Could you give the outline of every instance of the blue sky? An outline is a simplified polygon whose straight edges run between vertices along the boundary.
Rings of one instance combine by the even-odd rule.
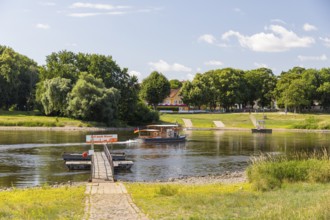
[[[169,79],[191,80],[197,72],[202,73],[212,69],[231,67],[247,70],[263,67],[271,68],[276,75],[295,66],[319,69],[325,67],[330,67],[330,1],[326,0],[203,0],[98,0],[82,1],[0,0],[0,44],[8,46],[20,53],[28,56],[41,65],[45,64],[46,55],[63,50],[111,55],[121,68],[127,67],[129,72],[138,76],[140,80],[146,77],[154,70],[161,72]]]

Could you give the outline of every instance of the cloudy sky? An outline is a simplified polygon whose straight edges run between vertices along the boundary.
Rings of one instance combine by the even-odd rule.
[[[208,70],[229,67],[247,70],[263,67],[271,68],[276,75],[295,66],[318,69],[330,66],[330,1],[326,0],[160,0],[96,0],[84,1],[0,0],[0,44],[8,46],[20,53],[28,56],[41,65],[45,64],[46,55],[63,50],[110,55],[122,68],[127,67],[130,73],[138,76],[140,80],[146,77],[154,70],[161,72],[169,79],[177,79],[181,80],[192,79],[197,72],[202,73]]]

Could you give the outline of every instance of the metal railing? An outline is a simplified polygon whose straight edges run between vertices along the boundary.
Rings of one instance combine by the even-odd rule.
[[[106,144],[104,144],[104,151],[107,159],[111,167],[112,175],[113,177],[114,175],[114,166],[112,157],[110,152]]]

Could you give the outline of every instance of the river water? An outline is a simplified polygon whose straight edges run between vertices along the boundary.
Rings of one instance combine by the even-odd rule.
[[[247,166],[251,156],[260,154],[260,152],[269,153],[288,153],[325,148],[330,152],[330,133],[278,132],[271,134],[253,134],[249,131],[185,131],[187,138],[186,143],[166,144],[152,144],[122,143],[137,136],[132,131],[96,132],[66,131],[0,131],[0,187],[26,187],[47,184],[64,183],[70,181],[87,181],[90,177],[90,171],[68,171],[61,156],[63,152],[82,152],[88,150],[91,146],[85,144],[85,136],[89,134],[118,134],[119,143],[112,145],[112,151],[125,151],[128,160],[133,160],[134,164],[130,171],[116,173],[117,180],[134,181],[151,181],[188,176],[199,176],[211,174],[220,174],[225,171],[242,170]],[[96,151],[102,147],[95,146]]]

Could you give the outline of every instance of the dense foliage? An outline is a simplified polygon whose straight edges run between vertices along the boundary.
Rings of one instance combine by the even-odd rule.
[[[229,110],[237,108],[250,108],[254,107],[267,108],[282,108],[288,111],[310,111],[315,110],[328,111],[330,106],[330,68],[316,69],[307,69],[299,67],[295,67],[277,76],[274,75],[271,69],[263,68],[245,71],[232,68],[217,69],[202,73],[197,73],[192,81],[181,82],[175,79],[169,81],[164,75],[158,72],[153,72],[139,85],[137,77],[129,75],[126,68],[120,68],[111,56],[92,54],[76,53],[65,51],[53,53],[46,57],[46,64],[40,67],[32,60],[5,46],[0,46],[0,108],[4,110],[29,110],[38,109],[46,115],[68,117],[86,120],[104,122],[108,125],[115,125],[122,122],[129,124],[149,123],[158,119],[157,112],[147,107],[145,102],[154,108],[168,96],[171,88],[175,89],[180,88],[183,103],[196,108],[221,109]]]
[[[286,110],[295,112],[304,110],[309,111],[316,109],[326,111],[330,106],[330,68],[324,68],[320,70],[312,69],[307,69],[299,67],[295,67],[287,72],[283,72],[277,77],[273,74],[272,70],[266,68],[262,68],[246,71],[229,68],[213,70],[200,74],[196,74],[192,81],[186,81],[181,88],[181,95],[184,103],[199,108],[204,105],[210,109],[221,108],[228,110],[239,107],[245,108],[249,107],[274,108],[278,107]]]
[[[25,56],[21,55],[17,53],[11,48],[0,45],[0,108],[7,110],[33,110],[35,91],[35,86],[38,80],[38,68],[37,63]]]
[[[61,51],[47,56],[46,65],[41,68],[40,75],[40,81],[37,86],[37,101],[41,103],[41,111],[48,115],[53,115],[66,116],[80,119],[104,122],[108,125],[117,125],[120,121],[133,124],[145,120],[145,118],[135,112],[141,107],[138,97],[138,82],[136,76],[131,76],[127,73],[127,69],[121,69],[112,58],[111,56],[92,54],[75,53],[66,51]],[[151,121],[158,117],[155,113],[151,113]]]
[[[153,71],[148,77],[144,79],[141,85],[141,89],[140,94],[142,99],[147,101],[149,105],[153,106],[154,109],[156,109],[156,106],[164,100],[170,93],[170,84],[166,77],[162,74],[156,71]]]

